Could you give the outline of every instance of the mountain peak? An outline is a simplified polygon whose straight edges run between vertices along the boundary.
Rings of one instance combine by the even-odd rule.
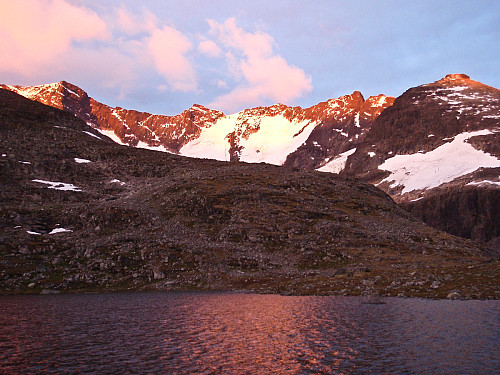
[[[448,81],[465,80],[469,80],[470,78],[468,75],[464,74],[447,74],[442,80]]]

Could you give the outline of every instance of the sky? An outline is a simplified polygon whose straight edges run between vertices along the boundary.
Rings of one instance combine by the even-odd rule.
[[[246,108],[279,103],[306,107],[359,90],[365,98],[382,93],[398,97],[408,88],[435,81],[450,73],[465,73],[475,80],[500,89],[500,1],[426,0],[413,1],[323,0],[306,1],[284,0],[105,0],[0,0],[0,83],[15,85],[37,85],[65,80],[79,86],[95,99],[109,105],[153,113],[172,115],[180,113],[196,103],[231,114]]]

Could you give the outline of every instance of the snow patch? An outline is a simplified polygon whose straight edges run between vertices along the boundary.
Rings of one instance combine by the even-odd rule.
[[[72,232],[72,230],[63,228],[57,228],[53,229],[51,232],[47,233],[50,235],[59,233],[68,232]]]
[[[495,185],[500,186],[500,181],[482,180],[484,181],[479,181],[471,182],[465,185],[469,186],[486,185]]]
[[[349,136],[348,133],[344,132],[342,129],[338,129],[334,128],[335,129],[331,129],[339,133],[345,137],[348,137]]]
[[[283,164],[289,154],[293,152],[306,141],[317,123],[308,120],[304,121],[290,120],[281,115],[247,118],[244,113],[240,112],[235,114],[219,118],[215,124],[208,128],[204,128],[198,138],[189,142],[181,148],[180,155],[199,158],[207,158],[225,161],[230,161],[228,135],[235,131],[245,130],[248,123],[252,122],[251,127],[258,127],[258,131],[251,134],[246,138],[242,136],[239,140],[239,144],[242,148],[240,155],[240,161],[257,163],[264,162],[279,165]]]
[[[114,183],[119,183],[121,185],[125,185],[125,182],[123,182],[117,179],[114,179],[109,182]]]
[[[100,140],[102,140],[102,138],[101,138],[96,135],[92,133],[87,131],[84,131],[82,132],[88,135],[96,138]]]
[[[291,122],[282,115],[278,115],[273,117],[265,117],[261,119],[259,131],[250,135],[247,139],[241,139],[240,144],[243,148],[241,154],[241,160],[247,162],[256,162],[254,163],[264,162],[278,165],[282,165],[285,161],[288,155],[297,150],[309,137],[317,122],[312,122],[308,120],[304,121],[293,120]]]
[[[171,153],[170,151],[166,149],[163,145],[159,146],[151,146],[146,143],[142,141],[139,141],[136,147],[139,148],[152,150],[164,152]]]
[[[74,161],[77,163],[82,164],[87,163],[91,163],[91,161],[86,159],[76,158],[74,158]]]
[[[68,90],[68,92],[73,94],[78,97],[80,97],[80,95],[74,91],[68,88],[69,87],[64,87],[67,92]]]
[[[409,201],[411,202],[415,202],[420,200],[424,198],[425,197],[421,197],[417,198]]]
[[[346,162],[349,156],[353,154],[356,150],[356,148],[347,151],[338,155],[338,156],[331,160],[321,167],[316,169],[317,171],[333,173],[339,173],[345,168]]]
[[[97,130],[102,134],[108,137],[114,141],[115,142],[122,145],[127,145],[126,143],[122,142],[122,140],[114,133],[115,132],[111,130],[95,129]]]
[[[41,235],[41,233],[30,231],[25,231],[29,234],[34,235]]]
[[[200,158],[210,158],[225,161],[229,161],[229,144],[226,136],[230,133],[235,130],[237,120],[240,113],[237,113],[232,115],[220,117],[215,124],[208,128],[204,128],[198,138],[189,142],[180,149],[180,154],[186,156]]]
[[[374,152],[368,152],[368,155],[371,157],[373,157],[377,154]]]
[[[36,179],[33,180],[33,182],[36,182],[48,185],[51,185],[47,188],[52,189],[66,191],[70,191],[81,192],[82,190],[74,185],[72,184],[60,182],[55,182]]]
[[[475,149],[472,145],[466,142],[471,137],[483,135],[492,134],[491,130],[482,130],[473,132],[465,132],[453,137],[453,141],[440,146],[432,151],[425,153],[419,153],[408,155],[397,155],[388,159],[378,167],[381,170],[386,170],[392,173],[379,183],[391,182],[390,187],[403,186],[402,194],[415,190],[419,190],[429,188],[433,188],[459,177],[472,172],[482,167],[500,167],[500,160],[493,156],[480,150]]]

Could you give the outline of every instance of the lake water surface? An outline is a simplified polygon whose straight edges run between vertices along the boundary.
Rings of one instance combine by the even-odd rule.
[[[388,298],[383,305],[363,304],[364,299],[353,297],[302,297],[224,293],[163,293],[159,292],[30,296],[0,296],[0,373],[99,373],[232,374],[375,374],[386,373],[409,374],[500,374],[500,301],[459,301]]]

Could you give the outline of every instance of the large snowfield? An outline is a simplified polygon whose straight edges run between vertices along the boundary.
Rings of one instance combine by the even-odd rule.
[[[388,159],[378,168],[392,173],[378,184],[385,182],[391,182],[391,187],[404,186],[402,194],[413,191],[436,187],[444,183],[452,181],[456,178],[472,172],[482,167],[500,167],[500,160],[493,156],[480,150],[475,149],[467,140],[475,136],[492,134],[491,130],[481,130],[479,131],[462,133],[455,136],[451,142],[446,143],[430,152],[407,155],[397,155]]]
[[[287,156],[293,152],[305,142],[316,125],[314,121],[290,121],[280,114],[275,116],[249,117],[245,120],[252,123],[250,127],[259,127],[258,132],[249,135],[247,139],[241,137],[239,144],[242,148],[240,156],[240,161],[256,163],[263,162],[272,164],[281,165],[285,162]],[[211,127],[202,130],[200,137],[186,144],[180,151],[181,155],[199,158],[207,158],[225,161],[229,161],[230,157],[229,152],[230,145],[226,136],[237,129],[240,123],[245,130],[240,112],[232,115],[222,117]]]

